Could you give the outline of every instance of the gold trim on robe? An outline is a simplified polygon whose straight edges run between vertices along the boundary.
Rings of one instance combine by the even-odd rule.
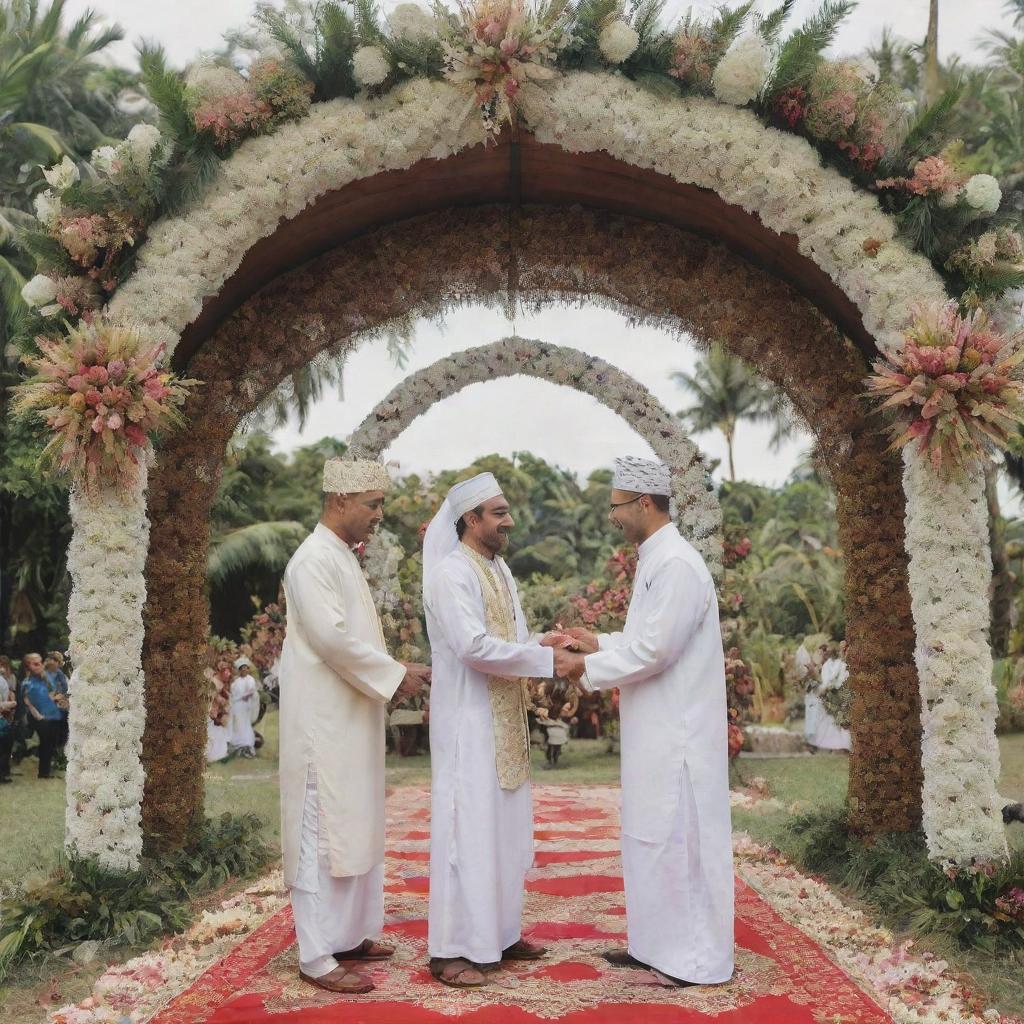
[[[494,732],[496,769],[499,784],[502,789],[515,790],[530,777],[530,748],[527,710],[529,702],[527,680],[489,675],[489,692]],[[486,625],[489,635],[514,644],[518,640],[514,606],[508,586],[494,560],[490,561],[463,543],[462,549],[469,559],[481,584],[483,594]]]

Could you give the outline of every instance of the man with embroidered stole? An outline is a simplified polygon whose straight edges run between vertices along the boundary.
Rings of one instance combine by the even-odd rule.
[[[511,959],[537,959],[546,951],[520,937],[525,877],[534,855],[526,677],[552,677],[552,648],[531,642],[514,580],[500,553],[514,524],[498,483],[489,472],[453,486],[424,535],[424,604],[432,657],[430,736],[432,775],[432,812],[428,943],[432,974],[443,983],[460,988],[478,987],[487,981],[482,967]]]
[[[330,991],[356,994],[373,990],[373,983],[355,968],[356,963],[390,958],[394,950],[372,940],[383,928],[383,876],[385,817],[385,710],[388,700],[417,692],[430,676],[426,666],[401,664],[388,655],[378,615],[353,546],[366,541],[382,519],[384,494],[390,483],[385,467],[373,461],[332,459],[325,463],[323,512],[319,524],[295,552],[286,569],[283,583],[287,604],[287,626],[280,664],[280,776],[284,878],[290,893],[299,948],[300,977]]]
[[[680,535],[670,516],[670,473],[663,463],[629,457],[615,460],[610,517],[629,541],[638,545],[639,559],[624,631],[598,636],[579,628],[564,631],[576,639],[582,653],[556,650],[556,670],[560,676],[576,679],[587,693],[620,687],[622,826],[621,848],[625,890],[628,948],[607,951],[604,957],[617,966],[651,967],[665,984],[707,984],[727,981],[733,972],[733,879],[728,788],[727,707],[723,652],[714,582],[700,554]]]

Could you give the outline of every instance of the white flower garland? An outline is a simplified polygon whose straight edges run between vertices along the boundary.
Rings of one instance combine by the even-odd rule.
[[[655,96],[618,74],[573,72],[543,86],[529,84],[522,89],[521,108],[537,139],[573,152],[606,151],[615,158],[712,191],[760,219],[772,231],[796,235],[800,252],[813,261],[857,305],[866,327],[883,352],[900,345],[912,302],[941,302],[947,297],[940,278],[929,262],[897,239],[895,221],[880,210],[876,198],[821,162],[818,153],[802,138],[763,126],[751,112],[705,98]],[[442,159],[483,141],[482,123],[462,90],[448,83],[413,79],[378,99],[342,99],[314,106],[308,118],[282,127],[276,134],[249,140],[228,160],[204,199],[183,215],[157,222],[139,253],[137,273],[118,290],[109,307],[113,317],[135,323],[172,351],[184,329],[197,317],[206,298],[217,293],[253,245],[327,191],[387,170],[404,169],[425,158]],[[943,618],[925,612],[931,576],[921,566],[942,565],[927,549],[969,525],[956,519],[932,529],[929,518],[946,497],[937,481],[914,481],[908,496],[907,547],[912,559],[911,594],[919,632],[954,649],[979,652],[978,659],[951,656],[942,661],[943,687],[987,704],[991,689],[978,636],[989,614],[975,599],[986,587],[988,561],[977,562],[971,584],[970,614],[942,603]],[[974,777],[975,752],[992,747],[987,710],[972,717],[958,759],[926,756],[929,842],[939,857],[994,856],[997,847],[990,803],[955,798],[938,814],[935,794],[949,789],[951,776]],[[981,209],[995,202],[995,192],[981,179],[970,193]],[[938,680],[927,658],[921,677],[927,707]],[[925,711],[926,749],[932,750],[940,720]],[[982,492],[974,479],[951,499],[970,504]],[[969,531],[961,543],[975,545]]]
[[[915,659],[918,670],[922,704],[923,822],[931,858],[965,865],[975,858],[990,860],[1006,857],[1007,849],[1001,814],[1003,803],[995,787],[1000,773],[1000,754],[995,732],[997,705],[988,635],[991,564],[983,469],[973,466],[963,479],[943,477],[909,446],[904,451],[904,488],[906,495],[906,541],[909,554],[909,582],[916,637]]]
[[[670,467],[678,527],[701,554],[715,578],[720,578],[722,570],[722,513],[703,457],[695,445],[682,434],[677,420],[641,384],[611,364],[574,349],[550,345],[531,339],[509,337],[487,346],[464,351],[442,359],[402,381],[366,418],[350,437],[350,452],[361,457],[377,458],[420,416],[435,404],[472,384],[514,375],[523,375],[570,387],[592,396],[620,416],[650,444],[659,458]]]
[[[74,490],[69,501],[74,532],[68,550],[68,568],[74,583],[69,605],[70,654],[75,668],[71,679],[65,831],[67,849],[82,858],[94,858],[108,870],[125,872],[137,869],[142,849],[141,812],[144,778],[140,757],[145,715],[142,652],[144,635],[142,613],[146,595],[144,571],[150,535],[145,500],[146,465],[142,465],[137,486],[126,498],[109,491],[92,500]]]

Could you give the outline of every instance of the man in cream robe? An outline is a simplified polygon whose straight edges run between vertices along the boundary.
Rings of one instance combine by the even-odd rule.
[[[454,987],[477,987],[486,981],[481,967],[507,959],[536,959],[545,951],[521,939],[521,917],[525,877],[534,855],[525,677],[551,677],[552,649],[531,642],[513,577],[497,552],[505,546],[513,521],[495,478],[487,472],[453,487],[424,537],[424,604],[432,657],[430,736],[432,775],[432,810],[428,944],[433,976]]]
[[[639,559],[624,631],[597,637],[582,629],[568,630],[585,654],[556,650],[556,672],[578,680],[586,691],[620,688],[622,823],[621,847],[626,899],[628,950],[610,950],[605,957],[618,966],[650,966],[667,982],[698,984],[725,982],[733,974],[733,879],[728,785],[727,710],[723,652],[714,584],[701,556],[679,533],[669,514],[670,479],[667,466],[647,460],[627,458],[616,460],[610,517],[638,547]]]
[[[371,991],[373,984],[362,975],[338,962],[383,960],[394,951],[371,940],[383,927],[385,705],[394,695],[414,693],[430,673],[422,666],[406,666],[388,656],[377,612],[352,546],[367,539],[381,519],[388,478],[383,466],[369,461],[332,459],[324,467],[324,516],[289,562],[284,577],[288,621],[280,666],[280,774],[284,879],[290,893],[298,940],[301,977],[328,990],[355,993]]]

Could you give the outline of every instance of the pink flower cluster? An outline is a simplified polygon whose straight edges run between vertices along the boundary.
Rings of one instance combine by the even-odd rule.
[[[953,204],[966,179],[953,166],[940,156],[931,156],[918,161],[910,178],[900,177],[878,180],[875,185],[880,189],[900,188],[916,196],[935,196],[947,204]]]
[[[1024,357],[1020,334],[1008,338],[993,329],[982,309],[962,317],[955,300],[940,305],[914,308],[912,325],[904,332],[904,347],[887,361],[873,363],[876,372],[867,382],[871,396],[884,399],[878,409],[894,411],[892,450],[916,440],[920,453],[927,453],[934,466],[959,465],[991,447],[1004,448],[1024,417],[1024,387],[1019,366]]]
[[[90,489],[103,482],[127,489],[137,477],[139,462],[153,432],[181,423],[177,411],[194,382],[180,380],[157,368],[164,346],[143,347],[137,332],[105,324],[78,327],[65,338],[37,338],[41,355],[30,362],[36,376],[17,389],[16,412],[34,412],[54,432],[42,458],[57,472],[71,472],[76,481]]]
[[[200,104],[192,114],[197,131],[210,133],[219,147],[226,148],[248,135],[262,130],[270,122],[273,112],[271,106],[247,90],[231,94],[218,96]]]
[[[103,213],[88,213],[80,211],[68,211],[58,218],[52,231],[53,236],[67,253],[71,260],[86,270],[89,278],[95,280],[105,292],[110,293],[116,288],[118,281],[115,271],[115,265],[125,247],[134,246],[143,231],[143,223],[127,211],[111,210]]]

